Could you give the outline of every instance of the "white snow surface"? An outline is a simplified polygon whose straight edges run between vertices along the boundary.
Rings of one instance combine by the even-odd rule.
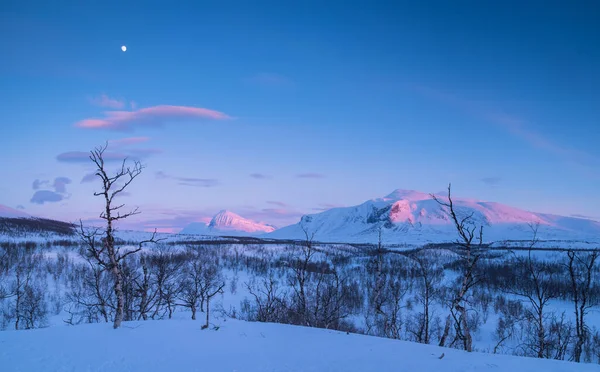
[[[200,222],[195,222],[190,224],[183,229],[179,234],[195,234],[210,235],[233,236],[250,236],[273,232],[276,229],[272,226],[250,220],[230,211],[222,210],[216,214],[208,224]]]
[[[0,205],[0,218],[28,218],[32,217],[28,214],[24,212],[8,207],[4,205]]]
[[[399,189],[384,197],[367,201],[357,206],[334,208],[320,213],[303,216],[299,223],[285,227],[262,236],[277,239],[305,239],[304,227],[310,234],[315,233],[314,239],[323,242],[377,242],[379,226],[383,227],[382,239],[387,243],[401,242],[417,244],[451,242],[456,240],[456,228],[446,212],[429,194],[416,191]],[[472,213],[474,222],[478,225],[483,225],[484,242],[492,242],[502,240],[526,240],[532,237],[531,223],[539,223],[538,239],[558,241],[589,240],[596,244],[600,235],[600,222],[585,219],[531,212],[497,203],[452,197],[459,219]],[[444,201],[448,200],[446,195],[435,195]]]
[[[0,332],[0,363],[1,371],[12,372],[37,371],[86,371],[90,372],[161,371],[259,372],[327,371],[331,372],[386,371],[452,372],[463,371],[519,372],[523,371],[574,372],[599,371],[597,365],[479,353],[471,353],[428,345],[319,329],[277,324],[245,322],[231,319],[218,321],[220,328],[200,330],[202,322],[189,320],[172,320],[123,323],[122,329],[114,330],[108,323],[45,328],[26,331],[12,331]]]

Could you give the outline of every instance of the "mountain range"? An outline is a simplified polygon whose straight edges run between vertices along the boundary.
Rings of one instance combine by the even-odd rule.
[[[316,214],[304,215],[297,224],[282,228],[264,236],[269,238],[301,239],[305,238],[305,230],[317,240],[324,242],[377,242],[378,232],[382,228],[382,240],[386,242],[418,244],[454,241],[457,237],[455,226],[446,211],[428,194],[416,191],[399,189],[382,198],[373,199],[356,206],[335,208]],[[525,240],[533,238],[531,224],[538,224],[538,240],[569,240],[598,239],[600,235],[600,223],[592,220],[548,214],[530,212],[498,203],[452,197],[459,218],[472,214],[472,221],[478,226],[483,226],[483,236],[485,242],[504,240]],[[448,198],[443,195],[436,195],[442,201]]]
[[[298,223],[278,229],[271,225],[250,220],[230,211],[222,210],[213,217],[209,223],[195,222],[184,227],[180,234],[218,236],[249,236],[273,239],[305,239],[305,231],[321,242],[376,243],[381,228],[383,242],[390,243],[420,244],[450,242],[456,240],[457,235],[455,227],[447,212],[428,194],[418,191],[397,189],[385,197],[369,200],[357,206],[333,208],[320,213],[304,215]],[[532,239],[531,225],[538,224],[537,239],[549,241],[587,241],[592,243],[600,241],[600,222],[588,219],[531,212],[498,203],[453,197],[454,206],[459,218],[472,214],[472,221],[478,226],[483,226],[484,242],[515,241]],[[0,205],[0,218],[35,218],[24,212]],[[435,195],[441,200],[447,200],[447,195]]]

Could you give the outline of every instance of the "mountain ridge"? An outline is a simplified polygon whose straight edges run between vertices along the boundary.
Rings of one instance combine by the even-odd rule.
[[[315,233],[314,238],[319,241],[372,242],[377,241],[378,230],[382,227],[383,239],[388,242],[429,243],[451,242],[456,239],[455,227],[444,208],[434,200],[430,194],[412,190],[398,189],[383,197],[372,199],[355,206],[333,208],[320,213],[304,215],[297,224],[290,225],[263,236],[278,239],[301,239],[305,236],[303,228]],[[507,240],[519,240],[532,238],[531,224],[539,224],[538,237],[545,240],[564,239],[576,239],[592,237],[600,238],[600,222],[587,219],[526,211],[499,203],[466,198],[452,197],[456,212],[461,218],[472,213],[474,223],[484,227],[484,241]],[[447,196],[436,192],[435,197],[447,202]]]

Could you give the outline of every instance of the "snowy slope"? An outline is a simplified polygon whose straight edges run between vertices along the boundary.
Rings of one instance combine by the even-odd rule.
[[[219,321],[219,330],[200,330],[201,321],[166,320],[164,321],[126,322],[121,329],[113,330],[110,324],[94,324],[13,332],[0,332],[0,367],[6,372],[37,371],[87,371],[91,372],[160,371],[261,372],[325,371],[334,372],[393,371],[446,372],[469,371],[519,372],[532,371],[559,372],[578,372],[599,371],[597,365],[479,353],[472,353],[401,341],[318,329],[266,323],[249,323],[235,320]]]
[[[0,218],[27,218],[31,217],[29,214],[3,205],[0,205]]]
[[[352,207],[335,208],[321,213],[303,216],[298,224],[285,227],[264,236],[271,238],[289,238],[296,239],[305,237],[301,226],[305,226],[310,233],[315,232],[315,239],[320,241],[373,242],[377,241],[378,227],[383,227],[383,239],[387,242],[405,242],[419,244],[433,242],[448,242],[456,239],[456,232],[453,224],[446,213],[429,194],[408,190],[397,190],[382,198],[370,200],[360,205]],[[598,239],[600,235],[600,223],[590,220],[529,212],[497,203],[458,198],[453,199],[459,217],[473,213],[473,217],[477,224],[484,226],[484,241],[509,240],[531,239],[531,230],[528,224],[539,222],[538,238],[545,240],[569,240]],[[440,199],[445,199],[444,195],[440,195]]]
[[[222,210],[213,217],[211,221],[207,224],[199,222],[192,223],[185,227],[180,233],[183,234],[221,235],[238,236],[250,236],[273,232],[275,228],[269,225],[259,223],[242,217],[232,212],[226,210]]]

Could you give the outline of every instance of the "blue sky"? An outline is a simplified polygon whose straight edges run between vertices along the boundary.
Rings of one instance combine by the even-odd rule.
[[[133,223],[139,226],[177,229],[191,221],[204,219],[223,209],[280,226],[297,221],[300,215],[339,205],[352,205],[387,194],[398,187],[436,193],[452,181],[456,195],[499,202],[534,211],[599,218],[600,202],[600,103],[600,5],[592,1],[530,2],[481,2],[477,1],[387,2],[230,2],[220,5],[192,2],[169,5],[165,2],[100,2],[93,4],[19,1],[2,3],[0,17],[0,85],[0,163],[4,179],[0,184],[0,203],[39,216],[73,220],[98,216],[100,204],[92,195],[97,184],[81,181],[91,169],[89,163],[75,161],[85,152],[109,140],[112,154],[141,157],[147,167],[124,201],[144,211]]]

